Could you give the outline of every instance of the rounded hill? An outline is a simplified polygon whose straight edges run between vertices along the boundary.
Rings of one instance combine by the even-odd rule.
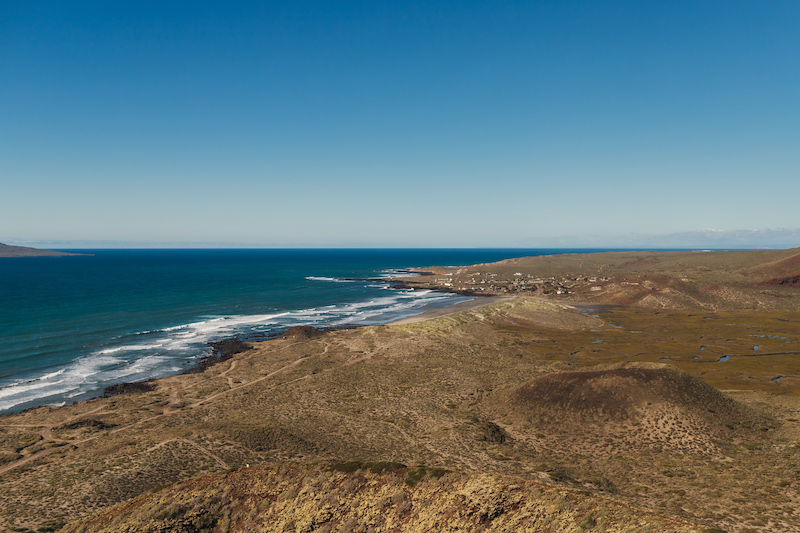
[[[752,409],[735,401],[701,380],[670,366],[650,363],[626,363],[575,371],[559,372],[542,375],[504,394],[501,402],[503,415],[535,428],[543,434],[558,435],[579,448],[596,445],[595,440],[610,449],[619,445],[664,447],[687,451],[709,453],[717,449],[713,441],[718,438],[748,438],[752,430],[768,424],[767,419]]]

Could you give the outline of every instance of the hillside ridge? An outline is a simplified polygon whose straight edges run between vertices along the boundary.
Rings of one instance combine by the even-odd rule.
[[[262,532],[311,531],[365,533],[369,531],[401,531],[409,533],[436,531],[465,531],[502,532],[597,529],[610,533],[628,531],[636,523],[638,532],[700,533],[703,526],[625,504],[612,499],[524,479],[488,474],[464,474],[429,468],[386,464],[339,463],[331,466],[306,466],[288,465],[246,468],[230,473],[198,477],[146,494],[62,529],[62,533],[149,533],[157,531],[201,532],[206,531],[258,531]]]

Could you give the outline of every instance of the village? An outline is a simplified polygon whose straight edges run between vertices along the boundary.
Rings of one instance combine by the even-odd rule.
[[[451,272],[440,273],[432,280],[433,284],[439,287],[458,292],[493,294],[565,295],[575,294],[578,290],[582,292],[587,289],[592,292],[601,291],[610,279],[606,277],[593,277],[580,275],[557,277],[542,277],[515,271],[512,276],[489,272],[472,271],[467,269],[458,269]],[[622,282],[626,284],[638,285],[638,282]]]

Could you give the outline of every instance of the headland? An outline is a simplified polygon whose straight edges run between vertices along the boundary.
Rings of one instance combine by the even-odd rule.
[[[63,252],[33,248],[29,247],[15,246],[7,245],[0,243],[0,258],[40,257],[57,257],[83,255],[82,254]]]

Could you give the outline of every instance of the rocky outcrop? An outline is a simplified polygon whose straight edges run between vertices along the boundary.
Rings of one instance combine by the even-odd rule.
[[[796,286],[800,286],[800,274],[795,275],[781,278],[775,278],[768,281],[765,283],[772,285],[781,285]]]

